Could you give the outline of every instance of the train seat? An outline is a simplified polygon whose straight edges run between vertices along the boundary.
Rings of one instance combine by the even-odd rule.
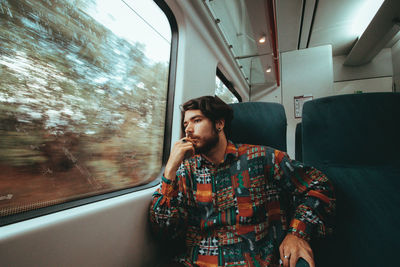
[[[286,140],[286,133],[287,123],[285,111],[283,105],[278,103],[262,102],[247,102],[243,103],[230,104],[234,111],[234,117],[232,123],[231,135],[230,139],[234,142],[269,146],[282,151],[287,151]]]
[[[312,245],[314,249],[317,266],[329,267],[338,266],[393,266],[398,264],[396,256],[399,248],[400,232],[397,228],[400,224],[400,214],[398,210],[400,206],[400,126],[399,122],[400,114],[400,93],[372,93],[368,94],[344,95],[321,98],[305,103],[302,116],[302,154],[304,163],[315,167],[325,173],[334,184],[337,202],[337,210],[335,218],[333,233],[325,239],[314,241]]]
[[[295,160],[302,162],[303,161],[302,156],[302,131],[301,122],[299,123],[297,123],[295,131]]]

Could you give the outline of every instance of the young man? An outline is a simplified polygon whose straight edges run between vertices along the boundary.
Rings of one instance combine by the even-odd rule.
[[[182,129],[186,136],[174,144],[162,178],[161,187],[154,193],[150,213],[151,222],[156,230],[172,238],[183,234],[187,251],[175,259],[184,266],[279,266],[279,260],[285,266],[294,267],[300,257],[306,260],[311,267],[315,266],[312,251],[308,242],[313,234],[324,235],[328,219],[334,208],[334,200],[332,187],[325,175],[313,168],[304,166],[300,163],[289,159],[286,153],[264,146],[241,144],[235,144],[227,139],[233,114],[232,108],[216,97],[206,96],[185,102],[182,111]]]

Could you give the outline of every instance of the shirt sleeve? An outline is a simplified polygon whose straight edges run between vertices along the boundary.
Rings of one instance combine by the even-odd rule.
[[[333,186],[324,173],[310,166],[306,166],[298,161],[291,160],[285,152],[274,150],[272,157],[272,169],[274,178],[284,190],[290,192],[293,198],[294,208],[294,213],[289,226],[288,232],[309,241],[314,234],[320,237],[325,236],[327,232],[331,232],[332,218],[335,208],[335,202]]]
[[[152,202],[150,208],[150,222],[155,233],[170,238],[177,238],[183,231],[187,223],[187,211],[185,207],[184,195],[182,188],[182,182],[186,177],[185,167],[182,163],[179,169],[178,168],[176,179],[172,181],[163,176],[160,187],[153,193]]]

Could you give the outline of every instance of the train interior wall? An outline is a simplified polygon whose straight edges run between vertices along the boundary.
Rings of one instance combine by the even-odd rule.
[[[9,225],[3,226],[0,232],[0,250],[1,266],[40,266],[44,267],[53,266],[152,266],[151,262],[155,259],[153,254],[154,248],[154,242],[149,238],[150,232],[147,213],[151,196],[155,189],[151,188],[145,190],[70,209]]]
[[[172,143],[180,138],[180,105],[189,99],[205,95],[215,95],[215,88],[216,70],[218,66],[228,80],[232,82],[244,101],[248,101],[246,82],[240,74],[239,70],[235,68],[236,64],[230,56],[230,51],[226,46],[217,29],[214,22],[204,21],[208,19],[204,6],[200,3],[196,11],[192,4],[185,1],[176,1],[168,0],[166,1],[173,12],[178,23],[179,38],[178,45],[177,70],[174,100],[174,108],[172,134]],[[199,13],[204,15],[200,18]]]

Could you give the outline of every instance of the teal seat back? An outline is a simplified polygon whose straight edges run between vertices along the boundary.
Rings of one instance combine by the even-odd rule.
[[[333,234],[324,240],[314,240],[312,245],[315,253],[316,266],[328,267],[347,266],[398,266],[398,261],[396,256],[400,248],[400,232],[398,228],[400,221],[400,193],[400,94],[392,93],[375,93],[369,94],[344,95],[322,98],[305,103],[303,108],[302,133],[302,154],[304,163],[313,166],[322,171],[329,177],[335,188],[337,203],[337,213],[335,217],[335,226]]]
[[[399,149],[400,145],[399,131],[400,127],[400,93],[370,93],[368,94],[362,94],[344,95],[322,98],[304,103],[302,118],[303,152],[304,159],[315,164],[371,165],[394,163],[400,159]]]
[[[282,151],[287,151],[286,144],[286,133],[287,123],[285,111],[283,105],[277,103],[261,102],[247,102],[243,103],[230,104],[234,111],[234,117],[232,123],[232,127],[230,139],[234,142],[269,146]]]

